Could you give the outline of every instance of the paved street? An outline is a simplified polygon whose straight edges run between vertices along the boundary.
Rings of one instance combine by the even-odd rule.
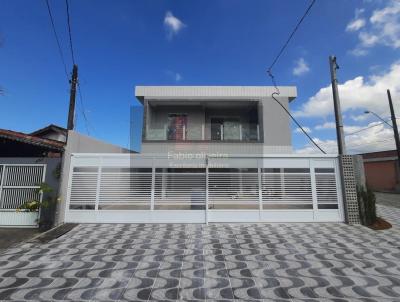
[[[344,224],[220,224],[202,225],[166,224],[152,225],[148,224],[114,225],[109,224],[81,225],[65,235],[47,244],[38,245],[30,244],[8,250],[0,256],[0,300],[91,300],[102,301],[119,300],[123,301],[152,300],[240,300],[293,301],[306,299],[312,301],[400,301],[400,226],[395,224],[393,229],[379,232],[360,226],[348,226]],[[379,206],[379,211],[393,223],[400,219],[400,209]]]

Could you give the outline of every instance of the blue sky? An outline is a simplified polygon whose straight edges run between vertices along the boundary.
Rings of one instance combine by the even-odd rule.
[[[72,33],[89,133],[96,138],[127,147],[130,141],[130,107],[134,105],[132,122],[135,126],[134,147],[138,150],[140,138],[138,132],[141,126],[141,109],[134,96],[134,85],[272,85],[266,73],[267,68],[310,1],[267,1],[263,0],[245,1],[230,0],[218,1],[86,1],[70,0]],[[333,117],[331,102],[328,57],[332,53],[338,57],[340,90],[348,143],[352,153],[393,148],[390,129],[381,125],[349,135],[368,126],[374,126],[377,120],[362,113],[367,108],[383,116],[388,117],[386,88],[390,88],[399,113],[400,92],[400,65],[399,61],[400,37],[400,1],[326,1],[318,0],[273,71],[279,85],[295,85],[298,89],[298,97],[291,105],[291,110],[328,152],[335,152],[335,131],[332,127]],[[45,1],[3,0],[0,12],[0,35],[2,43],[0,50],[0,85],[7,91],[1,97],[0,128],[28,132],[52,123],[66,126],[69,88],[52,31]],[[68,42],[65,1],[49,0],[68,69],[72,68]],[[293,124],[293,147],[300,152],[315,152],[303,134],[298,133]],[[78,100],[77,119],[77,131],[87,133],[81,105]]]

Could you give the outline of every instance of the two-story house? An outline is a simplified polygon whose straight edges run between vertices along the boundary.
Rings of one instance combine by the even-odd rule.
[[[144,105],[144,118],[142,147],[141,154],[156,154],[180,151],[191,152],[199,152],[237,154],[253,154],[292,153],[290,122],[290,118],[271,96],[275,91],[275,87],[251,86],[137,86],[135,93],[137,98]],[[279,87],[280,93],[278,99],[287,109],[290,103],[297,95],[296,87]]]
[[[276,91],[274,87],[232,86],[137,86],[135,92],[137,99],[143,104],[144,112],[141,151],[137,154],[85,154],[72,152],[65,218],[67,222],[178,222],[299,221],[344,221],[341,199],[337,157],[326,155],[297,155],[292,152],[290,118],[281,105],[288,109],[290,103],[296,96],[296,87],[279,87],[280,93],[275,101],[271,95]]]

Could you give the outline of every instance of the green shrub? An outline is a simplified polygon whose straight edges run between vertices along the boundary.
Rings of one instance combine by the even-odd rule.
[[[362,224],[367,226],[371,225],[375,222],[377,218],[376,213],[376,199],[375,195],[371,189],[369,188],[365,189],[364,187],[358,187],[357,190],[357,196],[359,207],[361,222]]]

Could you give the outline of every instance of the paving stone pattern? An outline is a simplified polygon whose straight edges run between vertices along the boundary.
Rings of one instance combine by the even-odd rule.
[[[45,244],[28,244],[3,252],[0,256],[0,300],[37,301],[118,301],[202,300],[273,301],[400,301],[400,226],[395,223],[393,229],[378,232],[359,225],[351,226],[345,224],[323,223],[285,224],[212,224],[208,225],[170,224],[94,224],[80,225],[62,237]],[[400,209],[379,206],[379,212],[392,222],[400,219]]]

